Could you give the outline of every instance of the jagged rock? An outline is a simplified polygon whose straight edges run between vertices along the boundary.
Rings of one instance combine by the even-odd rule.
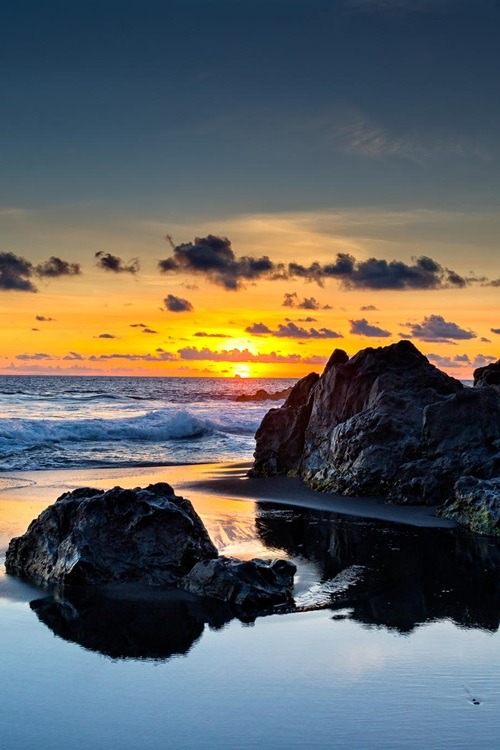
[[[290,601],[292,596],[293,583],[296,566],[287,560],[267,560],[255,559],[248,561],[241,561],[234,558],[220,557],[214,560],[207,560],[197,563],[180,583],[183,588],[192,593],[224,601],[244,609],[257,609]]]
[[[475,387],[481,387],[490,385],[500,387],[500,359],[496,363],[492,363],[486,366],[476,369],[473,374]]]
[[[119,487],[106,491],[89,488],[81,488],[64,494],[31,523],[26,533],[10,542],[6,557],[6,569],[8,573],[32,579],[39,583],[54,585],[91,585],[116,582],[140,582],[156,586],[174,584],[199,561],[217,557],[218,553],[202,522],[189,501],[175,495],[173,489],[167,483],[158,483],[143,489],[126,490]]]
[[[500,478],[488,480],[483,480],[468,476],[464,476],[456,482],[454,490],[454,500],[445,505],[440,514],[455,521],[477,533],[485,535],[500,536]]]
[[[269,392],[264,389],[259,389],[253,394],[241,394],[236,397],[235,402],[260,402],[268,400],[276,401],[285,399],[290,395],[292,388],[288,386],[288,388],[273,392]]]
[[[305,428],[308,422],[312,405],[309,401],[310,392],[319,378],[319,374],[311,373],[296,384],[282,407],[272,409],[265,415],[256,435],[255,463],[251,473],[256,476],[292,473],[297,471],[299,462],[303,452]],[[286,446],[285,452],[283,442]]]
[[[310,381],[300,406],[300,417],[288,402],[266,414],[257,433],[253,475],[285,474],[294,471],[315,489],[338,492],[349,495],[386,495],[393,502],[437,505],[452,500],[455,482],[463,475],[470,474],[487,480],[500,474],[500,394],[493,386],[467,390],[460,382],[438,370],[407,340],[389,346],[362,350],[349,361],[335,352],[320,378]]]

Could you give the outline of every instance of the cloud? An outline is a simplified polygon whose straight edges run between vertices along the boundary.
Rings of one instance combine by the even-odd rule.
[[[267,256],[256,258],[249,256],[236,257],[228,237],[209,235],[203,238],[198,237],[192,242],[175,246],[169,237],[174,255],[158,263],[161,273],[190,273],[203,276],[208,280],[229,290],[235,291],[244,287],[246,281],[295,279],[300,278],[323,286],[327,279],[332,278],[338,281],[344,290],[432,290],[450,288],[463,288],[473,283],[495,284],[484,277],[478,277],[473,274],[465,277],[443,266],[431,258],[424,256],[413,258],[411,263],[395,260],[390,261],[375,258],[359,261],[347,252],[338,253],[332,263],[322,264],[316,261],[306,266],[298,262],[276,263]],[[296,293],[286,293],[282,306],[309,309],[328,309],[329,306],[321,305],[312,297],[299,302]]]
[[[62,358],[64,359],[62,360],[71,361],[80,361],[85,360],[83,356],[75,352],[70,352]]]
[[[317,319],[313,317],[309,316],[305,318],[301,318],[297,319],[297,322],[304,322],[308,323],[317,322]],[[287,319],[287,322],[289,322],[289,319]]]
[[[72,276],[81,275],[81,269],[80,264],[66,261],[52,255],[48,260],[40,264],[35,267],[35,272],[37,276],[45,278],[56,278],[64,276]]]
[[[89,361],[114,360],[143,361],[153,362],[156,361],[176,361],[178,358],[175,354],[158,349],[156,354],[139,354],[117,353],[110,354],[92,355],[89,357]]]
[[[319,329],[312,328],[308,330],[302,327],[297,326],[294,322],[290,321],[285,324],[279,324],[278,329],[273,331],[266,325],[262,323],[256,323],[246,328],[245,331],[253,335],[271,335],[275,337],[301,339],[330,339],[343,338],[342,334],[336,332],[330,329],[324,327]]]
[[[491,340],[485,337],[481,337],[480,340],[480,342],[485,343],[491,343]],[[500,329],[498,329],[499,334],[500,333]]]
[[[443,317],[439,315],[432,315],[424,317],[422,323],[408,323],[404,324],[411,332],[409,337],[428,342],[432,342],[449,343],[454,340],[466,340],[476,338],[477,334],[473,331],[464,329],[460,327],[455,323],[445,321]]]
[[[0,252],[0,289],[7,291],[25,291],[35,293],[39,290],[32,279],[37,277],[44,278],[54,278],[67,275],[72,276],[81,274],[79,264],[68,262],[53,256],[47,261],[35,266],[30,261],[11,252]]]
[[[33,265],[29,261],[10,252],[0,252],[0,289],[10,291],[21,291],[36,292],[37,288],[31,280],[33,273]]]
[[[392,336],[392,333],[375,325],[369,324],[365,318],[356,320],[350,320],[350,333],[363,336],[383,338]]]
[[[147,328],[146,324],[142,323],[133,323],[132,325],[131,323],[129,327],[138,328]]]
[[[327,310],[332,309],[330,305],[324,305],[317,301],[314,297],[304,298],[299,303],[298,295],[295,293],[285,293],[282,306],[308,310],[318,310],[323,309]]]
[[[44,353],[36,353],[32,354],[22,354],[16,355],[16,359],[25,361],[36,360],[53,360],[54,358],[50,354]]]
[[[105,253],[101,251],[94,254],[97,261],[97,266],[104,270],[116,273],[129,273],[133,275],[137,274],[140,269],[140,263],[137,258],[131,259],[127,265],[122,259],[110,253]]]
[[[245,331],[253,335],[263,335],[272,334],[271,329],[266,325],[262,323],[254,323],[253,325],[246,328]]]
[[[457,355],[453,357],[431,353],[427,355],[428,359],[433,362],[436,366],[444,368],[449,368],[470,367],[475,368],[480,367],[495,361],[495,357],[488,355],[478,354],[472,361],[467,354]]]
[[[53,322],[56,320],[55,319],[51,317],[47,317],[42,315],[36,315],[35,317],[36,321],[43,322]]]
[[[194,334],[195,337],[210,338],[228,338],[228,334],[216,333],[209,333],[202,331],[200,331],[195,333]]]
[[[490,332],[496,334],[500,334],[500,328],[490,328]]]
[[[103,333],[94,337],[94,338],[101,339],[115,339],[118,337],[114,335],[109,333]]]
[[[31,330],[35,332],[39,332],[41,330],[37,328],[32,328]]]
[[[195,347],[186,347],[178,350],[179,357],[184,360],[228,362],[240,362],[296,364],[324,364],[327,358],[315,355],[304,358],[297,354],[284,355],[275,352],[254,354],[247,349],[241,350],[236,348],[231,350],[213,351],[206,347],[199,350]]]
[[[192,304],[187,300],[176,296],[172,294],[168,294],[164,301],[166,309],[172,312],[178,313],[179,312],[188,312],[194,309]]]
[[[156,334],[159,332],[155,330],[147,327],[145,327],[142,329],[142,333],[145,334]]]
[[[378,311],[378,308],[373,305],[365,305],[367,306],[362,306],[360,307],[360,311]]]
[[[158,266],[162,273],[178,272],[180,271],[204,276],[215,284],[222,286],[226,289],[235,291],[243,287],[245,281],[252,281],[278,273],[280,269],[285,270],[282,265],[277,266],[266,256],[254,258],[248,256],[236,257],[228,237],[220,237],[211,234],[205,237],[195,237],[194,242],[185,243],[175,246],[170,235],[166,237],[173,250],[173,256],[159,262]]]
[[[472,364],[474,368],[481,367],[496,361],[496,357],[489,355],[478,354],[475,358]]]

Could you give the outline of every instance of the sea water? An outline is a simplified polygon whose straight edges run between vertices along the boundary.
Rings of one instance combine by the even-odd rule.
[[[270,402],[237,402],[238,395],[251,395],[261,388],[271,394],[294,384],[295,380],[284,379],[164,378],[112,377],[0,376],[0,471],[111,466],[135,466],[196,463],[251,459],[254,447],[254,434],[263,416],[274,403]]]

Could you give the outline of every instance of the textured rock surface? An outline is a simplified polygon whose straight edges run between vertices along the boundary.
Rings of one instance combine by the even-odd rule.
[[[11,541],[6,556],[6,572],[32,579],[40,583],[55,585],[81,585],[136,581],[152,585],[173,585],[199,561],[217,557],[218,553],[202,522],[189,501],[177,496],[168,484],[159,483],[143,489],[125,490],[117,487],[105,492],[96,489],[82,488],[63,495],[32,522],[24,535]]]
[[[186,590],[199,595],[221,600],[245,609],[256,609],[290,601],[292,597],[293,584],[296,566],[287,560],[267,560],[255,559],[248,561],[241,561],[233,558],[219,557],[218,559],[199,562],[193,568],[183,579],[180,584]]]
[[[492,385],[500,388],[500,359],[496,363],[492,363],[484,367],[476,369],[473,374],[475,387],[482,387],[488,385]]]
[[[468,476],[458,480],[455,486],[454,500],[442,508],[441,515],[450,518],[467,527],[472,531],[480,534],[500,536],[500,478],[489,480],[483,480]]]
[[[259,389],[253,394],[241,394],[236,397],[235,402],[260,402],[268,400],[275,401],[285,399],[290,395],[292,388],[288,386],[288,388],[273,392],[269,392],[264,389]]]
[[[304,379],[296,385],[302,389],[302,402],[298,409],[287,400],[281,409],[274,409],[266,415],[256,435],[254,475],[296,473],[315,489],[352,495],[383,494],[398,503],[439,504],[453,500],[455,482],[465,474],[488,480],[500,474],[500,395],[497,389],[481,382],[482,388],[467,389],[458,381],[437,369],[407,340],[390,346],[362,350],[349,361],[343,352],[335,352],[321,377],[310,381]]]

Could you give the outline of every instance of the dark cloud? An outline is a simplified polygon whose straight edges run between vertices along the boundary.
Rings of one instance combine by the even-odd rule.
[[[94,254],[97,261],[97,266],[102,269],[116,273],[129,273],[133,275],[137,274],[140,269],[140,263],[137,258],[131,259],[127,265],[122,259],[117,256],[101,251]]]
[[[0,252],[0,289],[8,291],[21,291],[36,292],[37,288],[31,280],[34,272],[33,265],[29,261],[10,252]]]
[[[109,333],[103,333],[94,337],[94,338],[101,339],[115,339],[118,337],[114,335]]]
[[[91,355],[88,361],[113,360],[144,361],[176,361],[178,358],[175,354],[161,350],[157,350],[157,354],[137,354],[115,353],[111,354]]]
[[[498,359],[494,356],[488,355],[478,354],[472,363],[473,368],[481,367],[496,361]]]
[[[46,353],[36,353],[32,354],[22,354],[16,355],[16,359],[25,361],[36,360],[53,360],[54,358],[50,355]]]
[[[137,328],[147,328],[147,325],[143,323],[133,323],[135,324],[130,324],[129,328],[130,327]]]
[[[47,317],[42,315],[36,315],[35,317],[36,321],[43,322],[53,322],[56,320],[55,319],[51,317]]]
[[[328,328],[320,328],[319,330],[312,328],[308,330],[302,327],[296,325],[296,323],[290,321],[285,324],[279,324],[277,330],[272,330],[266,325],[262,323],[256,323],[246,328],[245,332],[255,335],[270,335],[281,338],[308,339],[329,339],[342,338],[342,335]]]
[[[48,260],[40,264],[35,267],[35,272],[37,276],[45,278],[56,278],[64,276],[72,276],[81,275],[81,269],[80,264],[66,261],[52,255]]]
[[[368,337],[372,337],[383,338],[392,336],[391,332],[371,324],[364,318],[356,320],[350,320],[350,333]]]
[[[194,334],[195,337],[210,338],[228,338],[228,334],[216,333],[209,333],[202,331],[200,331],[195,333]]]
[[[500,334],[500,328],[490,328],[490,332],[496,334]]]
[[[493,282],[472,275],[464,277],[426,256],[414,258],[409,264],[402,261],[371,258],[359,262],[349,253],[338,253],[332,263],[322,264],[316,261],[309,265],[293,262],[286,264],[273,262],[267,255],[257,258],[249,256],[236,257],[228,237],[209,235],[205,237],[196,237],[193,242],[175,245],[170,237],[167,237],[174,255],[159,262],[159,270],[164,273],[189,273],[203,276],[210,281],[229,290],[239,290],[247,281],[288,279],[299,278],[323,286],[326,279],[331,278],[336,279],[344,289],[379,290],[427,290],[449,288],[463,288],[471,283],[500,284],[500,279]],[[286,294],[283,305],[291,307],[304,305],[304,309],[319,309],[313,306],[307,306],[307,299],[300,305],[295,294]],[[312,305],[316,302],[313,297],[308,299]]]
[[[262,323],[254,323],[254,324],[246,328],[245,331],[253,335],[266,335],[272,333],[271,329],[266,325]]]
[[[178,272],[180,271],[204,276],[212,282],[221,286],[228,290],[237,290],[243,287],[245,282],[268,277],[286,269],[280,264],[276,265],[266,256],[259,258],[253,258],[248,256],[236,257],[228,238],[211,235],[204,237],[195,237],[194,242],[175,245],[169,235],[167,239],[172,246],[173,256],[159,262],[159,268],[162,273]]]
[[[65,357],[64,355],[63,360],[72,361],[80,361],[85,360],[83,356],[75,352],[69,352]]]
[[[283,355],[275,352],[254,354],[247,349],[241,350],[236,348],[231,350],[213,351],[206,347],[199,350],[195,347],[186,347],[178,350],[179,357],[184,360],[203,361],[232,362],[252,362],[294,364],[324,364],[327,358],[315,355],[305,358],[297,354]]]
[[[159,332],[155,330],[147,327],[145,327],[142,329],[142,333],[145,334],[156,334]]]
[[[331,305],[323,305],[313,297],[305,298],[299,301],[297,293],[285,293],[282,306],[308,310],[318,310],[323,309],[327,310],[331,309]]]
[[[305,318],[300,319],[302,318],[297,319],[297,322],[304,322],[308,323],[317,322],[317,319],[309,316]]]
[[[360,311],[378,311],[378,308],[373,305],[365,305],[367,306],[362,306],[360,307]]]
[[[187,300],[176,296],[172,294],[168,294],[164,301],[165,306],[168,311],[173,312],[188,312],[194,309],[192,304]]]
[[[421,323],[408,323],[404,325],[410,329],[410,338],[414,338],[428,342],[434,342],[449,343],[455,340],[466,340],[478,337],[475,332],[461,328],[455,323],[445,321],[443,317],[439,315],[431,315],[425,317]]]
[[[485,337],[481,337],[480,340],[480,342],[485,343],[491,343],[491,340]],[[498,329],[499,334],[500,333],[500,329]]]
[[[31,330],[35,332],[39,332],[41,330],[37,328],[32,328]]]

